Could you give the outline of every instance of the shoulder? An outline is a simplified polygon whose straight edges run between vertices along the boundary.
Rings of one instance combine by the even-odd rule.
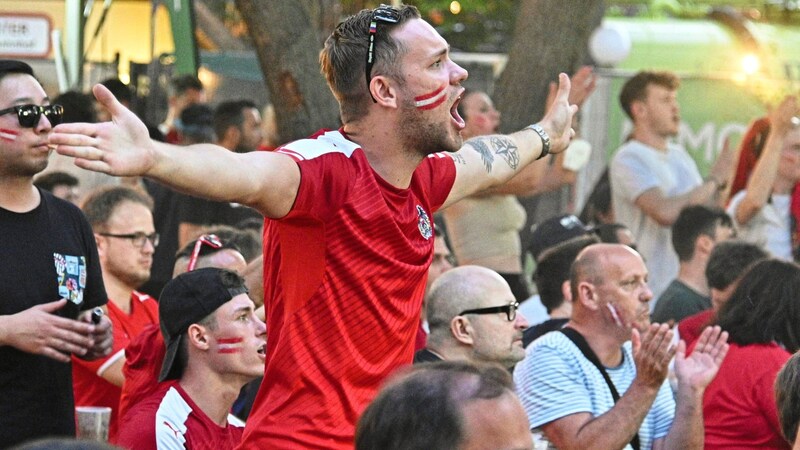
[[[355,151],[361,147],[357,144],[347,139],[346,136],[339,131],[327,130],[321,130],[308,138],[291,142],[278,148],[275,152],[287,155],[299,162],[318,158],[324,155],[335,154],[340,154],[348,158],[352,156]]]

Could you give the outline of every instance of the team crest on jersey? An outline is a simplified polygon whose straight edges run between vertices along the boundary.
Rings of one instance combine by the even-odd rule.
[[[433,229],[429,217],[426,212],[421,206],[417,205],[416,207],[418,214],[418,227],[421,234],[423,238],[427,240],[431,238],[433,234]]]

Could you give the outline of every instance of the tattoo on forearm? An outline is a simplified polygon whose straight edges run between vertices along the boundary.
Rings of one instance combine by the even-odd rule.
[[[467,164],[465,158],[459,153],[455,152],[450,154],[450,155],[455,162],[462,165],[466,165]]]
[[[492,145],[495,149],[495,154],[499,155],[504,159],[511,169],[516,170],[519,166],[519,155],[517,146],[508,138],[492,137],[491,140]]]
[[[485,168],[487,172],[491,172],[494,160],[494,156],[486,143],[483,140],[477,139],[468,141],[467,144],[471,147],[478,153],[479,153],[484,164]]]
[[[495,159],[495,155],[499,155],[509,166],[513,170],[517,170],[520,162],[518,149],[511,139],[502,137],[492,137],[488,139],[476,139],[465,142],[480,155],[487,172],[491,172]]]

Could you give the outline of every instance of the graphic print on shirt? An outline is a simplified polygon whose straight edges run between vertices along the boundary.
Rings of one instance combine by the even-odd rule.
[[[421,234],[424,239],[428,240],[433,236],[433,231],[430,220],[428,215],[422,206],[418,205],[416,207],[419,219],[418,226],[419,230]]]
[[[54,253],[54,262],[56,270],[59,296],[66,299],[77,306],[83,303],[83,293],[86,286],[86,278],[87,278],[85,257],[81,256],[63,255],[59,253]]]

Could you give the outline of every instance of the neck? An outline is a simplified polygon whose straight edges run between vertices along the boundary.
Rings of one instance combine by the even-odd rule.
[[[590,321],[583,321],[574,317],[565,325],[581,333],[604,367],[617,367],[622,361],[622,345],[625,341],[620,339],[616,330],[612,332],[600,329],[601,327]]]
[[[704,296],[709,296],[709,289],[705,275],[705,268],[706,262],[698,258],[694,258],[690,261],[680,263],[679,273],[677,279],[698,293]]]
[[[191,363],[184,371],[184,375],[180,380],[180,384],[190,397],[207,416],[218,425],[222,427],[227,426],[227,417],[242,388],[247,382],[234,382],[226,380],[219,374],[210,370],[192,367]]]
[[[33,186],[32,177],[4,177],[0,176],[0,206],[10,211],[20,213],[28,212],[34,209],[40,204],[41,198],[37,189]]]
[[[642,143],[662,152],[666,152],[668,148],[668,136],[663,136],[646,129],[640,128],[635,128],[632,134],[632,138]]]
[[[572,310],[571,303],[565,300],[561,305],[551,311],[549,315],[551,319],[557,319],[570,318]]]
[[[105,271],[103,271],[103,280],[109,300],[113,302],[117,307],[125,313],[129,315],[131,308],[131,295],[134,289],[134,288],[125,284],[120,280],[115,277],[107,275]]]
[[[388,183],[397,188],[404,189],[409,186],[413,174],[423,157],[410,149],[404,148],[399,135],[393,131],[397,129],[396,124],[387,125],[375,123],[365,118],[358,122],[349,123],[344,125],[344,130],[350,139],[362,148],[372,169]]]

